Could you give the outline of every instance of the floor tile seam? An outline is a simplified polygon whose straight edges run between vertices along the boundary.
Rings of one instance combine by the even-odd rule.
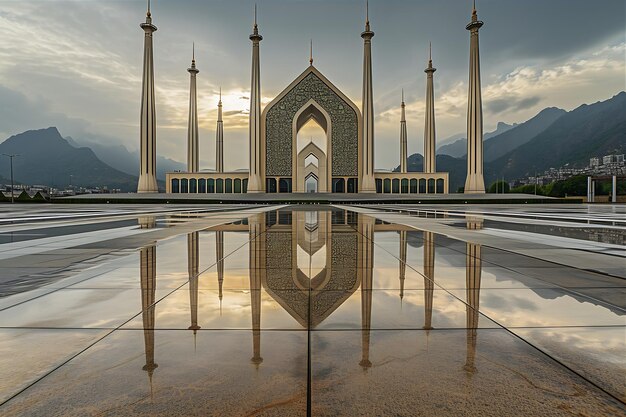
[[[460,217],[465,217],[469,213],[473,215],[491,216],[495,218],[513,218],[533,220],[538,216],[541,221],[549,222],[552,220],[542,220],[538,214],[534,213],[530,213],[516,212],[507,214],[507,213],[488,211],[470,211],[470,212],[459,210],[445,210],[443,209],[438,211],[444,211]],[[567,217],[569,218],[558,217],[556,213],[554,216],[543,216],[548,219],[553,218],[569,223],[573,223],[587,225],[589,221],[596,221],[599,223],[591,223],[605,226],[599,222],[615,223],[616,221],[612,219],[596,219],[580,217]],[[425,208],[418,211],[413,208],[413,212],[417,212],[421,211],[436,214],[438,210],[431,208]],[[384,205],[386,206],[380,210],[398,212],[401,210],[389,205]],[[410,213],[412,209],[408,208],[403,209]],[[622,223],[619,218],[616,222]]]
[[[23,392],[39,382],[66,364],[98,343],[113,333],[139,316],[144,311],[143,309],[132,316],[127,320],[109,331],[104,335],[91,343],[56,366],[49,370],[14,393],[0,403],[0,407],[19,395]],[[164,299],[175,291],[181,288],[189,282],[188,281],[171,291],[149,306],[145,309],[148,310],[155,307],[157,303]]]
[[[462,303],[464,305],[474,310],[480,315],[499,326],[504,327],[499,323],[480,311],[480,309],[476,310],[475,308],[464,301],[456,295],[445,288],[438,283],[431,279],[427,277],[422,273],[418,271],[412,266],[409,264],[403,263],[415,272],[435,285],[446,292],[455,299]],[[381,249],[395,257],[394,255],[390,253],[387,249],[379,245],[373,240],[371,242],[375,245],[381,248]],[[365,239],[370,240],[370,239],[359,231],[355,229],[357,233],[361,234]]]
[[[508,249],[498,248],[489,245],[479,244],[480,246],[503,251],[517,255],[547,262],[557,265],[555,268],[571,268],[578,271],[586,271],[594,273],[598,273],[602,275],[620,279],[624,279],[597,271],[590,271],[561,264],[552,261],[548,261],[528,255],[517,253]],[[566,287],[560,286],[557,283],[553,288],[558,289],[575,294],[578,296],[594,301],[604,306],[609,306],[620,310],[626,312],[626,309],[585,294],[582,294]],[[510,267],[493,262],[484,260],[481,258],[474,258],[479,259],[483,262],[505,269],[536,281],[546,282],[534,277],[528,275]],[[401,262],[403,262],[384,247],[378,244],[377,245],[381,248]],[[419,274],[428,279],[407,262],[405,264]],[[450,247],[448,249],[467,256],[467,255],[460,251]],[[442,286],[439,285],[441,289],[448,290]],[[434,280],[430,280],[437,285]],[[438,246],[436,242],[434,246]]]
[[[487,327],[478,326],[469,328],[461,326],[457,327],[434,327],[431,329],[425,329],[422,327],[392,327],[386,326],[378,327],[374,325],[370,325],[369,330],[400,331],[440,331],[463,330],[493,330],[518,329],[522,330],[527,329],[552,330],[553,329],[622,329],[626,330],[626,325],[612,324],[604,325],[557,325],[535,326],[527,326]],[[0,326],[0,330],[39,330],[62,331],[72,330],[83,331],[125,330],[138,331],[152,330],[165,331],[191,331],[186,327],[142,327],[144,326],[131,327],[127,326],[128,322],[124,322],[121,326],[111,327],[72,327],[22,326]],[[250,331],[255,330],[251,327],[202,327],[197,331]],[[311,328],[310,331],[361,331],[366,328],[356,326],[355,327],[337,328]],[[307,328],[271,327],[265,327],[261,326],[260,331],[307,331]],[[132,318],[133,319],[137,318],[138,314]]]
[[[5,310],[22,304],[29,301],[35,300],[39,298],[61,290],[72,289],[71,287],[91,279],[96,278],[109,272],[111,272],[111,270],[107,271],[103,271],[91,277],[88,277],[75,283],[69,284],[63,287],[53,288],[55,287],[49,287],[52,291],[41,294],[32,298],[27,299],[7,307],[0,308],[0,312]],[[108,255],[115,254],[116,252],[114,249],[114,251],[103,254]],[[64,268],[61,268],[53,272],[58,272],[64,270]],[[111,259],[106,263],[114,262],[116,259]],[[42,289],[45,287],[39,287],[34,290]],[[72,278],[70,277],[62,278],[63,279]],[[89,268],[80,271],[85,271],[89,269]],[[21,294],[24,292],[16,293],[17,294]],[[135,249],[136,252],[140,249]]]
[[[625,401],[598,384],[591,380],[580,372],[575,369],[542,348],[514,332],[512,331],[513,327],[511,328],[505,327],[505,330],[514,337],[520,340],[538,352],[572,373],[612,398],[622,404],[626,406],[626,401]]]

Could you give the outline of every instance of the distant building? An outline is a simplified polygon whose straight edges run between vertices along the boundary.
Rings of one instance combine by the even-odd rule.
[[[600,161],[598,157],[592,157],[594,158],[590,158],[589,166],[592,168],[594,167],[598,167],[600,165]]]
[[[605,165],[617,162],[617,160],[616,155],[607,155],[603,157],[603,165]]]

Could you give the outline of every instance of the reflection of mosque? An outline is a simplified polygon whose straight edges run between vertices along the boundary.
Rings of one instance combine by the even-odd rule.
[[[406,270],[408,231],[407,227],[379,222],[371,217],[343,211],[272,211],[254,216],[243,222],[210,228],[215,234],[220,311],[223,296],[222,287],[224,279],[224,233],[249,232],[249,271],[251,304],[252,350],[251,362],[258,367],[264,362],[261,353],[261,297],[263,289],[304,328],[314,329],[360,288],[361,294],[361,313],[362,355],[359,365],[365,369],[372,366],[369,357],[372,310],[374,252],[374,231],[398,231],[400,236],[399,265],[400,300],[404,295],[404,285]],[[142,368],[148,372],[150,380],[156,367],[154,345],[156,273],[156,245],[141,249],[141,279],[143,319],[146,365]],[[467,354],[464,369],[471,375],[475,370],[475,356],[479,315],[478,311],[481,275],[480,245],[466,243],[466,300]],[[433,302],[435,287],[435,234],[424,230],[423,235],[424,329],[427,335],[432,329]],[[188,233],[188,259],[190,310],[190,329],[195,334],[201,328],[198,324],[199,232]],[[325,263],[315,268],[299,265],[297,255],[301,249],[309,256],[325,252]],[[482,219],[472,218],[467,220],[467,227],[474,229],[482,227]],[[144,227],[154,227],[154,221],[143,219],[139,222]]]

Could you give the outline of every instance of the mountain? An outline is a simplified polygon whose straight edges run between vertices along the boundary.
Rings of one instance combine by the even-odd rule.
[[[626,149],[626,92],[621,92],[608,100],[589,105],[585,104],[561,116],[546,129],[524,144],[491,162],[490,167],[496,175],[511,179],[522,177],[546,170],[552,167],[556,168],[568,164],[575,167],[582,167],[587,165],[590,157],[616,153],[624,153]]]
[[[490,138],[485,138],[484,143],[484,160],[487,162],[492,161],[522,145],[530,141],[537,135],[545,130],[567,112],[565,110],[554,107],[550,107],[543,110],[535,116],[527,121]]]
[[[456,135],[452,137],[462,136],[450,143],[441,145],[437,150],[437,153],[457,157],[462,157],[466,155],[467,151],[467,139],[462,135]],[[483,135],[483,141],[502,134],[518,126],[517,124],[510,125],[503,122],[499,122],[495,130],[491,132],[488,132]],[[449,139],[443,141],[448,141]]]
[[[65,138],[73,147],[87,147],[91,148],[98,158],[107,164],[116,169],[131,175],[136,175],[139,171],[139,153],[136,151],[130,152],[127,148],[122,145],[113,145],[101,144],[108,142],[99,137],[97,140],[91,140],[81,139],[77,141],[70,137]],[[184,171],[186,168],[185,164],[173,160],[162,156],[157,156],[157,179],[165,181],[165,173],[180,170]]]
[[[0,144],[0,153],[19,154],[14,160],[14,176],[16,181],[33,185],[37,184],[54,186],[61,188],[67,187],[70,183],[74,186],[119,188],[125,191],[136,191],[137,177],[120,171],[111,167],[99,159],[92,150],[86,147],[75,148],[65,139],[61,135],[55,126],[46,129],[32,130],[10,137]],[[0,176],[10,178],[9,164],[0,164]]]

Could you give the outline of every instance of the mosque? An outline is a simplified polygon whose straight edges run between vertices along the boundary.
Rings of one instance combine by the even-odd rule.
[[[425,70],[427,83],[424,140],[424,172],[407,172],[407,135],[404,97],[401,103],[400,136],[400,168],[398,172],[376,171],[374,165],[374,101],[372,87],[372,32],[366,5],[365,29],[361,34],[364,46],[362,103],[360,109],[313,65],[312,53],[307,68],[265,107],[261,108],[260,63],[259,49],[262,39],[257,22],[255,5],[253,32],[249,37],[252,43],[252,62],[249,125],[249,170],[224,172],[222,103],[220,94],[216,134],[216,171],[199,171],[199,149],[196,83],[197,69],[194,55],[188,71],[190,75],[190,91],[186,172],[166,173],[166,192],[187,194],[230,193],[364,193],[421,194],[449,194],[449,174],[436,171],[436,141],[435,118],[432,54]],[[141,114],[140,152],[141,158],[137,193],[157,193],[156,166],[156,129],[153,58],[153,35],[156,30],[148,4],[146,21],[139,26],[145,31]],[[484,193],[482,146],[482,116],[478,32],[483,23],[479,20],[474,6],[470,23],[466,27],[470,32],[470,55],[467,123],[468,163],[465,193]],[[299,150],[297,138],[302,127],[313,119],[324,131],[325,142],[322,147],[312,141]]]

